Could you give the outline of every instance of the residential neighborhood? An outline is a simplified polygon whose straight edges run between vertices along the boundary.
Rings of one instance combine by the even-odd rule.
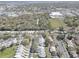
[[[0,1],[0,58],[79,58],[79,1]]]

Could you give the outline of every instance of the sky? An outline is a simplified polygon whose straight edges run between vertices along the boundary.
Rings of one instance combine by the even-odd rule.
[[[0,0],[1,1],[79,1],[79,0]]]

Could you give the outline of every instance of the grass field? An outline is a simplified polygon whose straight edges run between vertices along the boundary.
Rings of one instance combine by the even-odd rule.
[[[14,56],[16,48],[16,46],[13,46],[9,48],[4,49],[6,50],[0,51],[0,58],[10,58]]]
[[[54,19],[50,19],[48,25],[50,29],[55,29],[61,27],[65,27],[66,26],[64,22],[62,21],[64,20]]]
[[[51,58],[52,57],[49,51],[48,47],[45,47],[45,51],[47,56],[47,58]]]

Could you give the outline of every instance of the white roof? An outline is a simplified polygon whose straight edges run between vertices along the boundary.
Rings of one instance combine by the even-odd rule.
[[[38,55],[41,57],[45,57],[46,56],[45,49],[44,47],[40,46],[38,46]]]
[[[13,43],[17,43],[17,39],[15,38],[14,37]]]
[[[51,48],[50,46],[50,51],[53,52],[51,51],[56,51],[56,49],[53,45]]]
[[[20,58],[24,58],[20,55],[16,55],[13,57]]]
[[[48,37],[52,42],[53,40],[49,35]]]
[[[39,38],[39,44],[42,43],[46,42],[45,41],[45,40],[41,35]]]
[[[51,15],[63,15],[59,12],[51,12],[50,16]]]
[[[68,47],[74,47],[72,41],[70,39],[68,42]]]

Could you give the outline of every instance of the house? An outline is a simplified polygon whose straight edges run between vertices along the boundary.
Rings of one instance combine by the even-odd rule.
[[[21,58],[19,57],[24,58],[25,58],[29,56],[29,50],[27,50],[27,48],[22,45],[19,45],[16,50],[16,53],[14,57],[17,58]],[[25,50],[25,48],[26,48],[26,49]]]
[[[63,14],[62,14],[59,12],[52,12],[48,15],[52,18],[63,18]]]
[[[74,46],[72,42],[72,40],[68,40],[68,47],[69,47],[73,48]]]
[[[42,46],[46,46],[44,45],[45,41],[45,40],[42,36],[41,34],[38,39],[39,39],[39,45]]]
[[[14,58],[24,58],[19,54],[17,55],[15,55]]]
[[[41,46],[38,46],[38,54],[40,58],[45,58],[46,57],[45,48]]]
[[[13,44],[16,44],[17,43],[17,39],[15,38],[13,38]]]

